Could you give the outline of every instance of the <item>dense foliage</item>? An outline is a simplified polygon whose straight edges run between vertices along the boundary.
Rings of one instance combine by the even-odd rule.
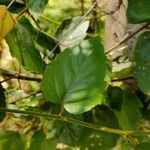
[[[11,125],[11,120],[7,123],[8,112],[13,113],[13,118],[17,119],[18,124],[24,121],[21,130],[16,128],[12,129],[12,131],[2,130],[0,125],[0,150],[55,150],[60,148],[60,142],[67,149],[112,150],[110,149],[131,150],[148,150],[150,146],[150,131],[149,127],[150,111],[149,107],[150,99],[150,33],[149,29],[150,15],[150,0],[128,0],[127,17],[129,23],[138,24],[143,23],[142,29],[147,28],[147,31],[140,34],[137,40],[134,48],[133,57],[128,60],[132,64],[125,73],[123,68],[118,72],[112,72],[112,67],[115,60],[109,60],[108,53],[104,49],[103,39],[104,21],[101,17],[96,22],[96,26],[93,25],[94,16],[90,14],[95,8],[95,3],[89,6],[89,10],[82,17],[73,10],[80,10],[78,4],[74,4],[76,8],[68,9],[62,18],[51,18],[49,13],[51,13],[49,6],[54,2],[48,2],[48,0],[18,0],[14,1],[8,0],[0,1],[0,37],[1,47],[7,44],[12,57],[16,58],[13,69],[19,64],[18,68],[13,70],[0,67],[0,76],[4,79],[0,81],[0,118],[1,124],[5,123]],[[129,84],[127,87],[123,86],[124,81],[130,79],[134,85],[134,89]],[[134,36],[129,35],[125,42]],[[67,18],[69,11],[71,18]],[[128,57],[124,54],[121,58]],[[115,48],[110,51],[115,51]]]

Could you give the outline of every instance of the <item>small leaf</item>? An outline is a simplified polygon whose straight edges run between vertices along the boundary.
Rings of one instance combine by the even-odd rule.
[[[59,53],[60,51],[60,49],[56,46],[57,44],[55,39],[49,35],[45,33],[38,30],[37,33],[36,42],[41,46],[46,49],[50,51],[54,51],[55,48],[55,53]]]
[[[32,15],[36,18],[38,18],[38,17],[44,10],[48,2],[48,0],[26,0],[26,3],[27,7]]]
[[[33,72],[42,73],[44,69],[44,63],[40,55],[40,53],[35,47],[34,40],[36,36],[36,33],[30,22],[25,17],[21,17],[23,18],[20,18],[17,27],[11,32],[6,39],[10,49],[12,56],[15,56],[19,61],[26,69],[31,71]]]
[[[74,45],[78,44],[85,38],[87,29],[88,29],[89,25],[89,21],[85,20],[84,21],[82,17],[76,17],[72,19],[67,19],[63,21],[61,25],[59,27],[56,33],[57,38],[58,36],[58,41],[59,41],[58,43],[60,47],[61,50],[65,50],[63,49],[68,48],[75,46]]]
[[[6,102],[5,91],[1,84],[0,85],[0,107],[2,108],[6,108]],[[4,118],[6,114],[6,112],[0,112],[0,122],[3,121]]]
[[[32,137],[30,146],[29,150],[56,150],[56,144],[51,141],[53,140],[47,139],[46,138],[43,132],[41,131],[39,131],[35,133]]]
[[[7,9],[6,6],[2,5],[0,5],[0,41],[4,38],[5,38],[8,33],[13,29],[14,25],[14,21],[11,15]]]
[[[127,13],[128,21],[131,23],[139,23],[146,22],[150,22],[150,8],[149,10],[150,4],[150,0],[129,0],[128,2],[128,6]]]
[[[139,129],[139,125],[141,117],[140,109],[141,105],[141,103],[139,99],[133,94],[127,91],[123,91],[117,87],[110,87],[109,90],[109,98],[108,96],[109,105],[113,108],[116,115],[119,121],[120,127],[124,130],[137,130]],[[117,102],[118,104],[120,106],[117,106]]]
[[[1,132],[0,133],[0,150],[26,150],[26,138],[22,135],[19,134],[19,133],[11,131],[3,131]]]
[[[106,70],[106,60],[103,49],[101,45],[98,37],[92,39],[84,41],[79,45],[71,49],[67,49],[58,56],[52,63],[48,65],[43,75],[42,88],[43,93],[46,99],[52,102],[59,103],[63,102],[66,110],[71,113],[75,114],[79,114],[83,112],[87,111],[98,104],[102,104],[102,95],[107,85],[105,80]]]
[[[133,67],[135,75],[136,76],[138,85],[141,90],[146,94],[150,95],[150,51],[149,53],[150,45],[150,32],[146,32],[139,36],[137,43],[136,44],[134,55],[134,58],[133,63],[134,67]]]

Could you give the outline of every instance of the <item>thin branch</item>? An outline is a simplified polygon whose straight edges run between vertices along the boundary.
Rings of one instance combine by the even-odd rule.
[[[15,18],[16,20],[23,14],[28,10],[28,8],[24,8]]]
[[[124,39],[123,39],[117,44],[105,52],[105,54],[107,54],[114,50],[121,45],[127,41],[135,35],[141,31],[146,28],[150,25],[150,23],[146,23],[146,24],[141,27],[142,28],[137,29],[134,33],[126,35]]]
[[[10,104],[18,102],[24,100],[33,96],[39,93],[42,93],[42,91],[40,90],[36,91],[33,92],[28,94],[28,95],[21,98],[16,99],[16,100],[9,103]]]
[[[48,18],[45,16],[40,16],[39,18],[44,20],[50,23],[52,23],[56,25],[60,25],[60,23],[55,20],[51,19],[52,18]]]
[[[9,78],[2,81],[0,81],[0,83],[2,83],[12,79],[16,79],[25,80],[32,81],[41,82],[42,78],[38,77],[31,77],[23,75],[17,74],[17,73],[3,72],[1,70],[1,74],[4,76],[10,77]]]
[[[133,80],[135,78],[132,76],[127,77],[115,79],[110,80],[113,82],[117,82],[129,80]]]
[[[9,9],[15,1],[16,0],[12,0],[7,7],[7,9]]]
[[[81,15],[84,15],[84,0],[80,0],[81,2]]]
[[[42,28],[38,22],[30,12],[28,11],[29,16],[30,16],[36,25],[41,31],[42,29]]]
[[[124,137],[133,136],[146,135],[150,135],[150,132],[148,131],[141,131],[137,132],[131,131],[126,131],[118,129],[117,129],[106,127],[101,126],[86,122],[82,121],[76,119],[63,116],[59,115],[52,114],[48,114],[37,112],[28,111],[24,111],[12,109],[8,109],[2,108],[0,106],[0,111],[5,112],[19,113],[20,114],[29,115],[39,117],[44,117],[48,119],[54,119],[65,122],[74,124],[85,127],[96,130],[105,132],[110,133],[117,134]]]

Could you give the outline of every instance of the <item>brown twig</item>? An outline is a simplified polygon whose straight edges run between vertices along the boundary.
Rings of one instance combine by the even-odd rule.
[[[115,49],[119,46],[126,42],[127,41],[135,35],[141,31],[146,28],[150,25],[150,23],[146,23],[146,24],[141,27],[142,28],[137,29],[134,33],[130,34],[129,34],[116,45],[111,48],[104,53],[107,54],[114,50]]]
[[[81,14],[83,17],[84,13],[84,0],[80,0],[81,2]]]
[[[115,79],[110,80],[113,82],[117,82],[129,80],[133,80],[135,78],[132,76],[127,77]]]
[[[2,81],[0,81],[0,83],[2,83],[12,79],[16,79],[25,80],[32,81],[41,82],[42,78],[38,77],[31,77],[18,74],[15,74],[11,73],[13,74],[10,73],[2,72],[2,75],[5,76],[9,77],[9,78]]]

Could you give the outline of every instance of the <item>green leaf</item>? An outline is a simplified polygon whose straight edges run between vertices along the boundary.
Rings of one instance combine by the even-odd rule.
[[[85,38],[87,29],[88,29],[89,25],[89,21],[85,20],[81,17],[75,17],[72,19],[68,19],[64,20],[57,30],[56,34],[56,38],[57,37],[59,42],[58,43],[59,45],[61,50],[65,50],[63,49],[68,48],[75,46],[74,45],[78,44]]]
[[[12,56],[16,57],[19,61],[26,69],[31,71],[33,72],[42,73],[44,69],[44,63],[40,55],[40,53],[35,47],[34,41],[36,34],[36,33],[30,22],[25,17],[21,17],[23,18],[19,19],[17,27],[8,35],[6,39],[10,49]]]
[[[131,23],[139,23],[146,22],[150,22],[150,8],[149,10],[150,4],[150,0],[129,0],[128,2],[128,6],[127,13],[128,21]]]
[[[122,142],[120,146],[120,150],[135,150],[134,146],[130,144],[124,143]]]
[[[123,91],[117,87],[110,87],[108,93],[109,93],[108,96],[109,105],[113,108],[116,115],[119,121],[119,123],[122,129],[125,130],[137,130],[139,129],[139,125],[141,117],[140,109],[141,105],[141,103],[139,99],[133,94],[127,91]],[[117,104],[118,102],[118,106]]]
[[[80,127],[75,124],[74,124],[63,122],[56,120],[52,119],[42,118],[41,122],[42,122],[44,132],[48,138],[52,138],[57,140],[57,142],[60,142],[68,145],[72,145],[73,147],[77,141],[80,133],[79,130]],[[61,108],[60,105],[53,103],[46,103],[47,108],[48,106],[46,113],[51,114],[59,114],[61,112]],[[76,116],[72,115],[65,111],[64,110],[63,115],[70,118],[78,119],[82,119],[81,118],[80,116]]]
[[[37,36],[36,41],[39,45],[46,49],[50,51],[54,51],[54,48],[56,53],[60,52],[60,49],[56,46],[57,44],[55,39],[49,35],[43,32],[38,30],[37,32]]]
[[[2,108],[6,108],[6,103],[5,90],[0,83],[0,107]],[[0,122],[3,121],[4,118],[6,114],[6,112],[0,112]]]
[[[102,149],[106,150],[110,149],[116,145],[117,140],[119,137],[120,136],[110,133],[102,132],[93,130],[86,128],[85,128],[81,131],[81,136],[79,140],[79,144],[81,145],[81,149],[85,149],[86,147],[91,150],[104,150]],[[86,117],[85,115],[86,120],[84,121],[88,122],[87,121],[91,123],[105,127],[116,128],[120,128],[119,125],[118,121],[113,111],[108,107],[104,105],[99,105],[101,106],[97,106],[91,111],[95,113],[88,114],[90,113],[88,113]],[[91,115],[93,115],[93,119],[89,120],[91,117]]]
[[[45,133],[44,135],[43,131],[39,131],[35,133],[32,137],[30,146],[29,150],[56,150],[56,144],[51,141],[53,140],[47,139],[46,140]]]
[[[22,135],[19,134],[19,133],[11,131],[3,131],[1,132],[0,133],[0,150],[26,150],[26,138]]]
[[[142,143],[136,146],[135,150],[149,150],[150,148],[150,142],[145,142],[143,143]]]
[[[48,2],[48,0],[35,0],[37,1],[33,0],[26,0],[26,2],[27,8],[28,8],[30,13],[36,18],[38,18],[38,17],[44,10]]]
[[[150,32],[146,32],[139,36],[138,40],[136,44],[134,55],[134,59],[133,61],[134,67],[133,67],[135,75],[136,76],[138,85],[141,90],[146,94],[150,95],[150,83],[149,85],[150,81],[150,51],[149,53],[150,45]]]
[[[67,49],[58,56],[52,63],[48,65],[43,75],[42,88],[43,93],[46,99],[52,102],[59,103],[63,102],[65,109],[69,112],[73,114],[79,114],[89,110],[98,104],[102,104],[102,95],[105,89],[106,85],[105,77],[106,71],[106,60],[103,49],[101,45],[98,37],[92,39],[81,42],[80,45],[76,46],[71,49]]]

